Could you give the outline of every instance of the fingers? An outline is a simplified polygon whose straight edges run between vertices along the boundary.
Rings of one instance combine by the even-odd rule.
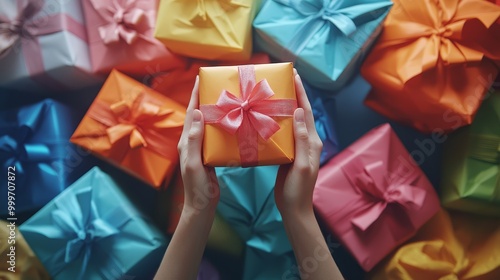
[[[199,92],[199,76],[197,76],[195,80],[195,83],[192,92],[191,96],[190,101],[187,108],[186,113],[183,130],[181,136],[181,141],[185,138],[187,133],[190,129],[190,128],[192,121],[193,115],[192,117],[193,110],[199,106],[198,98]]]
[[[299,165],[303,164],[309,166],[309,158],[310,148],[308,126],[307,128],[304,111],[302,108],[297,108],[294,113],[294,119],[293,126],[295,142],[295,161],[294,165]]]
[[[203,139],[204,129],[203,115],[198,109],[194,109],[192,113],[192,119],[189,131],[187,133],[187,142],[185,143],[186,161],[185,165],[186,170],[194,171],[199,170],[203,167],[201,160],[202,143]]]

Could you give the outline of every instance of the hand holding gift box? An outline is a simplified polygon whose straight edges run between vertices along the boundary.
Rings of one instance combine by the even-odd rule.
[[[140,75],[153,74],[152,71],[161,71],[175,68],[184,64],[182,59],[170,53],[162,43],[153,37],[156,18],[158,0],[84,0],[83,5],[87,24],[86,28],[89,39],[90,51],[93,71],[107,74],[114,68],[130,75]]]
[[[192,0],[188,1],[180,0],[161,0],[159,8],[157,25],[155,33],[155,37],[161,41],[170,49],[177,54],[198,58],[212,60],[248,60],[252,52],[252,22],[260,1],[246,0]]]
[[[500,7],[486,1],[480,0],[429,1],[424,4],[420,1],[406,0],[395,0],[395,7],[389,14],[384,26],[384,32],[363,65],[361,72],[366,79],[374,88],[365,101],[369,107],[390,118],[412,126],[423,132],[448,132],[462,126],[470,124],[487,91],[493,83],[499,71],[495,61],[500,61],[500,21]]]
[[[294,149],[292,119],[293,114],[297,106],[294,81],[293,68],[291,63],[252,65],[228,67],[200,67],[199,105],[205,120],[205,132],[203,144],[203,161],[206,166],[233,166],[238,165],[247,166],[281,164],[293,162],[294,156]]]
[[[385,124],[374,129],[340,153],[320,169],[313,197],[314,209],[326,226],[348,249],[366,271],[370,270],[391,251],[410,237],[440,209],[439,201],[433,187],[419,168],[412,159],[389,125]]]
[[[426,279],[494,280],[500,278],[500,245],[500,224],[498,219],[487,218],[463,213],[442,210],[422,227],[411,241],[400,248],[391,256],[373,271],[368,279],[383,280],[387,279],[402,280]]]
[[[174,172],[178,159],[177,146],[182,130],[185,114],[185,108],[170,99],[117,71],[113,71],[71,138],[71,142],[86,148],[153,186],[159,188],[164,181],[168,181]]]
[[[112,179],[98,168],[94,168],[82,177],[27,221],[21,225],[20,230],[28,243],[50,274],[53,279],[117,279],[126,275],[146,278],[156,271],[166,247],[166,240],[158,230],[152,226],[148,219],[138,212]]]
[[[381,25],[393,3],[388,0],[358,0],[354,1],[340,0],[315,0],[311,1],[299,0],[272,0],[266,2],[253,23],[256,33],[256,44],[262,50],[281,61],[293,61],[298,72],[310,84],[323,89],[334,90],[339,90],[354,76],[367,51],[374,42],[381,30]]]
[[[500,156],[499,152],[500,142],[500,92],[495,92],[485,100],[471,126],[461,129],[450,135],[445,145],[444,159],[442,168],[443,172],[441,187],[441,201],[445,207],[485,215],[500,216]]]
[[[79,1],[73,0],[68,1],[42,0],[7,0],[2,2],[2,8],[0,12],[0,87],[12,90],[33,91],[48,93],[60,92],[69,89],[77,89],[92,85],[101,81],[89,75],[90,67],[90,60],[88,54],[87,38],[85,32],[80,5]]]

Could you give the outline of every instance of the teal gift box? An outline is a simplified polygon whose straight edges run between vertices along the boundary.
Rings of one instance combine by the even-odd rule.
[[[391,0],[268,0],[264,5],[254,21],[256,46],[280,61],[293,61],[295,66],[301,77],[317,88],[329,90],[339,90],[356,74],[367,52],[382,30],[382,24],[392,5]]]
[[[286,234],[281,215],[275,204],[274,195],[274,186],[279,166],[261,166],[249,168],[233,167],[216,168],[220,189],[220,199],[217,210],[226,221],[240,236],[245,241],[246,245],[243,273],[243,279],[280,279],[285,270],[292,266],[296,261],[289,256],[293,254],[291,245]]]
[[[166,249],[167,242],[159,230],[152,226],[149,219],[136,210],[129,200],[122,192],[113,179],[98,168],[94,167],[28,220],[20,226],[20,230],[27,242],[53,279],[90,279],[94,280],[103,279],[151,279],[159,265]]]

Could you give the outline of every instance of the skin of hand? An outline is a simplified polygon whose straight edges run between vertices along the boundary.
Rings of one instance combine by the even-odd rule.
[[[203,114],[198,110],[198,88],[199,80],[197,76],[192,93],[191,99],[187,109],[185,122],[178,146],[181,170],[184,185],[185,197],[183,209],[179,223],[154,279],[171,279],[180,280],[197,278],[198,270],[214,218],[220,192],[214,168],[204,166],[201,159],[204,128]]]
[[[295,159],[293,163],[281,166],[278,172],[275,188],[275,201],[282,216],[286,232],[294,251],[300,275],[294,275],[288,270],[283,276],[287,279],[344,279],[331,255],[327,245],[314,215],[313,206],[313,193],[318,173],[322,143],[316,131],[312,110],[299,75],[295,71],[295,86],[297,95],[298,107],[294,113]]]

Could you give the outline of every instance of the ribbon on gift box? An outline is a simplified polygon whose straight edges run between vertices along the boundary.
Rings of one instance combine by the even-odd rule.
[[[446,65],[481,61],[485,55],[485,50],[473,38],[468,40],[463,36],[462,32],[466,24],[472,20],[480,21],[486,29],[492,27],[499,17],[500,13],[495,9],[491,9],[492,4],[487,2],[449,1],[436,1],[431,5],[421,5],[414,1],[399,1],[398,5],[401,5],[403,10],[410,11],[414,14],[423,16],[397,20],[386,22],[380,43],[379,48],[411,44],[411,59],[397,60],[400,64],[397,68],[401,80],[405,83],[414,77],[428,70],[436,67],[440,62]],[[500,59],[500,52],[486,54],[496,60]]]
[[[22,50],[28,72],[33,80],[47,88],[58,90],[63,90],[67,87],[62,84],[45,73],[42,52],[38,37],[64,31],[68,31],[82,40],[87,41],[85,29],[82,25],[66,14],[37,16],[41,14],[44,1],[24,0],[17,0],[17,6],[18,14],[12,19],[0,12],[0,60],[15,48],[19,46]]]
[[[340,32],[343,36],[349,36],[357,30],[359,22],[354,20],[357,15],[356,6],[343,8],[343,1],[322,0],[317,2],[322,3],[317,6],[308,1],[300,0],[274,0],[274,1],[291,8],[306,18],[302,26],[298,29],[287,47],[293,53],[300,54],[311,40],[321,29],[325,27],[329,30],[336,32]],[[385,12],[390,3],[381,2],[383,3],[378,3],[364,4],[372,6],[370,10],[373,15],[372,20],[378,16],[377,10]]]
[[[409,210],[417,210],[421,208],[426,196],[426,190],[411,185],[417,181],[420,176],[416,168],[409,171],[405,174],[399,173],[387,174],[387,165],[382,161],[376,161],[365,165],[361,159],[355,158],[353,161],[342,167],[342,171],[354,189],[360,194],[366,197],[370,204],[367,208],[357,213],[351,221],[352,225],[364,232],[372,225],[383,215],[389,204],[398,204],[405,212]],[[411,226],[415,228],[411,215],[407,215]],[[394,236],[397,238],[398,232],[393,232]]]
[[[94,102],[88,113],[89,117],[105,125],[108,128],[103,132],[92,136],[107,136],[110,142],[113,146],[111,149],[112,157],[120,160],[125,157],[128,150],[142,147],[150,150],[164,157],[171,157],[170,147],[177,145],[177,142],[164,132],[165,129],[170,129],[178,131],[182,129],[181,124],[172,123],[168,121],[169,116],[175,113],[173,109],[162,107],[161,102],[141,92],[128,99],[119,101],[112,104],[108,104],[99,99]],[[162,130],[161,134],[158,130]]]
[[[233,0],[219,0],[213,1],[197,0],[196,12],[194,16],[190,19],[190,23],[196,26],[205,28],[210,27],[215,27],[224,40],[229,45],[238,45],[237,41],[236,32],[233,28],[233,24],[227,15],[227,12],[240,7],[244,7],[249,8],[249,6]]]
[[[323,143],[323,147],[320,158],[320,162],[323,163],[327,161],[331,157],[338,152],[338,144],[336,143],[335,134],[333,130],[332,122],[327,114],[325,114],[325,109],[321,98],[316,98],[312,106],[313,115],[315,120],[315,126],[318,134]]]
[[[244,66],[238,66],[241,98],[237,97],[233,94],[226,90],[223,90],[216,104],[205,105],[201,105],[200,109],[204,116],[205,123],[218,125],[232,135],[237,134],[241,162],[242,166],[253,166],[258,164],[258,138],[259,136],[266,141],[281,128],[279,125],[272,117],[292,117],[294,112],[297,107],[297,102],[293,99],[271,99],[274,93],[266,79],[256,82],[254,65],[246,65]]]
[[[92,185],[79,190],[74,194],[63,199],[55,200],[56,207],[58,208],[51,213],[53,222],[53,226],[41,229],[37,228],[30,229],[30,225],[25,225],[24,230],[31,231],[50,239],[60,239],[67,240],[66,246],[57,250],[47,259],[42,261],[46,267],[51,267],[52,276],[57,276],[65,267],[81,258],[82,262],[78,276],[74,279],[82,279],[88,266],[92,256],[100,256],[104,261],[95,266],[103,276],[103,279],[117,279],[125,272],[121,265],[111,253],[101,249],[100,243],[106,243],[121,232],[121,228],[132,219],[125,209],[117,207],[103,216],[101,216],[92,198]]]

